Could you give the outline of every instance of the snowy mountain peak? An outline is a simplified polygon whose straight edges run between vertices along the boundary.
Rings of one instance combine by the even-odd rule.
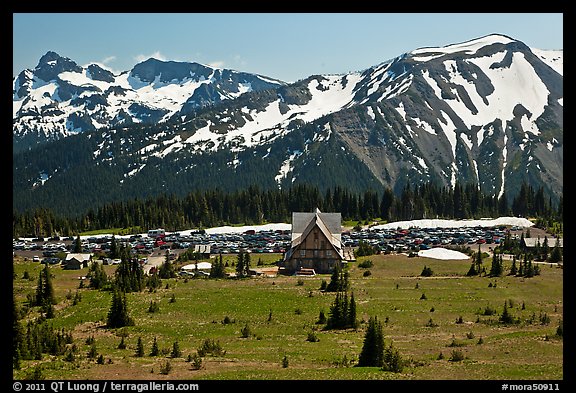
[[[116,74],[94,63],[83,67],[52,50],[43,55],[35,69],[22,71],[13,81],[13,145],[15,149],[27,148],[35,144],[61,138],[75,133],[108,127],[124,126],[136,123],[155,123],[164,121],[181,113],[186,113],[236,97],[248,91],[256,91],[282,86],[283,82],[253,74],[224,69],[217,69],[197,63],[166,61],[151,58],[136,65],[130,70]]]
[[[197,63],[193,63],[170,61],[163,61],[151,58],[136,65],[130,73],[133,76],[138,77],[141,81],[151,83],[158,77],[160,82],[168,83],[172,81],[182,81],[193,76],[195,80],[208,79],[214,70]]]
[[[38,64],[34,70],[34,75],[38,78],[46,82],[53,80],[62,72],[82,72],[82,67],[69,58],[63,57],[52,51],[48,51],[45,55],[41,57]]]
[[[417,49],[409,52],[413,59],[419,61],[425,61],[435,59],[443,56],[449,54],[461,53],[465,55],[473,55],[484,47],[496,44],[508,44],[517,41],[505,35],[497,34],[492,34],[486,36],[463,42],[440,47],[426,47]]]
[[[563,187],[563,100],[562,51],[539,51],[507,36],[494,34],[457,44],[417,49],[359,72],[337,75],[316,75],[288,84],[256,75],[198,64],[150,59],[116,76],[96,65],[59,73],[54,80],[40,80],[35,70],[25,70],[14,81],[14,147],[20,142],[20,151],[52,137],[98,129],[102,131],[62,141],[68,147],[89,140],[82,154],[90,157],[82,169],[89,179],[93,165],[114,169],[106,175],[107,183],[121,195],[140,195],[143,184],[152,184],[158,191],[175,190],[181,187],[222,187],[232,189],[257,183],[265,187],[288,187],[299,182],[321,182],[327,186],[344,185],[362,190],[391,188],[400,193],[407,184],[421,184],[431,181],[454,187],[458,184],[474,183],[483,191],[496,198],[515,196],[525,178],[536,188],[543,186],[548,193],[561,194]],[[43,190],[61,191],[63,182],[72,182],[79,175],[67,176],[68,167],[54,160],[52,169],[40,160],[32,171],[30,161],[38,160],[33,151],[15,160],[25,174],[14,173],[15,189],[24,190],[32,184],[42,184],[35,196],[41,197]],[[62,58],[46,54],[45,67],[67,64]]]

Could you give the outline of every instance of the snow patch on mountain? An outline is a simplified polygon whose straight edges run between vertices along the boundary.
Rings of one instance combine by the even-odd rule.
[[[490,66],[503,60],[505,53],[500,52],[493,55],[466,60],[480,67],[486,74],[494,87],[494,92],[486,97],[487,105],[473,88],[466,90],[479,112],[475,115],[467,110],[463,110],[462,106],[452,100],[447,101],[454,110],[462,110],[462,119],[467,126],[488,124],[497,119],[508,121],[514,118],[514,109],[519,103],[532,115],[523,123],[524,132],[528,131],[537,136],[540,132],[535,122],[544,111],[545,107],[548,103],[548,97],[550,93],[532,66],[526,59],[523,53],[513,52],[511,66],[504,68]]]
[[[544,62],[553,69],[561,75],[563,75],[563,50],[545,50],[534,48],[530,48],[531,51]]]
[[[280,188],[282,180],[284,180],[292,170],[294,160],[304,153],[299,150],[295,150],[290,154],[286,160],[284,160],[277,175],[275,176],[275,180],[278,184],[279,189]]]
[[[459,52],[463,52],[467,55],[474,55],[479,50],[486,46],[494,44],[505,44],[515,41],[512,39],[503,35],[494,34],[461,43],[453,44],[442,47],[427,47],[414,50],[409,53],[414,60],[423,62],[435,59],[443,56],[447,54],[453,54]]]

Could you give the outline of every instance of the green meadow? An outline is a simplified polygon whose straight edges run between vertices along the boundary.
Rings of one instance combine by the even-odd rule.
[[[89,270],[67,271],[58,266],[51,267],[57,301],[55,317],[50,320],[53,328],[71,330],[77,350],[74,360],[44,354],[41,360],[25,360],[13,374],[15,379],[27,379],[37,369],[45,379],[87,379],[290,380],[559,380],[563,378],[563,340],[556,332],[563,319],[563,269],[556,266],[542,265],[538,276],[526,278],[508,276],[496,277],[466,277],[471,261],[438,260],[393,254],[362,257],[349,265],[350,291],[354,296],[359,324],[357,329],[325,330],[325,325],[317,323],[321,310],[327,317],[336,294],[320,291],[322,281],[330,282],[329,274],[310,277],[282,276],[263,276],[240,279],[175,278],[162,280],[161,289],[127,294],[128,309],[135,325],[117,329],[105,328],[112,297],[111,292],[79,288],[80,278]],[[354,366],[361,351],[369,317],[376,317],[382,322],[385,346],[392,344],[402,356],[404,367],[401,373],[383,371],[375,367],[362,368]],[[17,304],[22,307],[26,302],[26,296],[35,292],[41,265],[15,257],[13,286]],[[201,366],[197,370],[189,360],[208,338],[219,345],[224,353],[201,356]],[[102,365],[87,356],[90,346],[85,341],[94,336],[95,347],[104,360]],[[505,304],[517,323],[506,325],[498,321]],[[135,356],[139,337],[144,345],[144,357]],[[155,338],[161,353],[157,356],[149,356]],[[433,269],[432,277],[419,276],[425,265]],[[37,308],[31,308],[22,321],[38,316]],[[357,265],[368,258],[374,263],[372,267],[362,268]],[[181,351],[180,357],[170,357],[175,342]],[[78,291],[82,299],[74,306],[70,297]],[[157,302],[158,312],[148,312],[150,302]],[[115,266],[105,266],[107,273],[113,275]],[[118,348],[123,336],[126,349]],[[265,263],[273,261],[278,256],[268,256]],[[487,309],[496,310],[493,315],[485,315]],[[256,265],[257,257],[252,255],[252,266]],[[490,262],[488,258],[484,263],[489,271]],[[25,270],[31,278],[23,279]]]

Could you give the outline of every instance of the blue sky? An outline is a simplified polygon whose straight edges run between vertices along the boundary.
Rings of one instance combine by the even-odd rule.
[[[139,62],[151,57],[165,60],[190,61],[259,74],[291,82],[316,74],[341,73],[362,70],[417,48],[431,46],[443,46],[495,33],[505,34],[532,47],[542,49],[563,49],[563,13],[176,13],[13,13],[13,77],[26,68],[35,68],[40,57],[48,51],[54,51],[82,65],[99,63],[114,71],[127,71]]]

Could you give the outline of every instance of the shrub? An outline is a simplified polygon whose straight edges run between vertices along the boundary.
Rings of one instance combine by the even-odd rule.
[[[427,322],[425,326],[428,327],[438,327],[439,325],[433,322],[432,318],[430,318],[428,322]]]
[[[433,274],[433,272],[431,268],[425,265],[421,273],[421,276],[426,277],[431,277]]]
[[[162,365],[160,367],[160,373],[164,375],[168,375],[171,371],[172,370],[172,366],[170,362],[168,361],[167,361]]]
[[[246,338],[250,337],[251,333],[251,330],[247,322],[244,327],[241,330],[241,337]]]
[[[560,320],[559,325],[557,328],[556,333],[557,336],[559,337],[563,337],[563,322],[564,321]]]
[[[194,370],[198,370],[202,368],[202,358],[197,354],[193,355],[189,355],[187,361],[191,363],[191,369]]]
[[[197,352],[199,356],[205,356],[208,354],[215,356],[224,356],[226,352],[222,348],[219,342],[212,339],[205,339],[201,346],[198,348]]]
[[[170,355],[172,358],[176,358],[181,357],[182,354],[177,341],[173,343],[173,346],[172,351]]]
[[[461,350],[452,350],[449,360],[453,362],[460,361],[464,360],[466,358]]]
[[[369,259],[363,261],[358,263],[358,267],[361,268],[369,268],[373,267],[373,261]]]
[[[318,342],[319,340],[320,339],[316,336],[315,332],[309,332],[307,337],[307,341],[312,342]]]
[[[149,306],[148,311],[150,313],[155,313],[160,311],[160,309],[158,303],[154,301],[151,301]]]

